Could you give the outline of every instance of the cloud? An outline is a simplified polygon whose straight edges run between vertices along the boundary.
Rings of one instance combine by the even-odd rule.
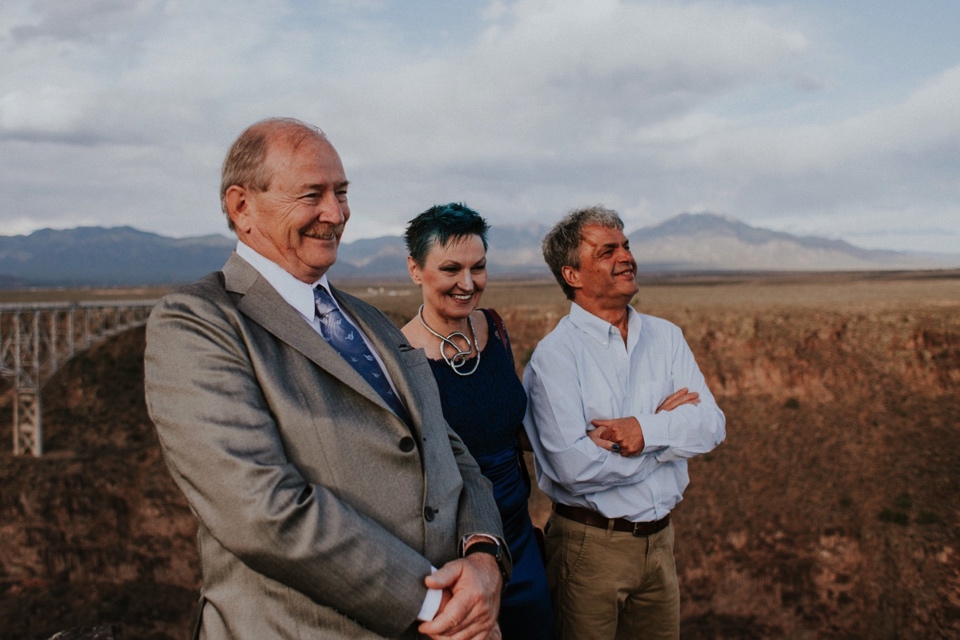
[[[36,16],[36,21],[19,24],[11,28],[10,32],[16,42],[21,42],[47,38],[57,41],[75,41],[92,42],[107,39],[112,35],[126,30],[154,12],[161,3],[157,0],[33,0],[31,6]]]
[[[960,65],[948,69],[920,87],[902,101],[880,106],[868,112],[834,122],[816,124],[751,126],[749,122],[733,123],[712,135],[708,134],[688,147],[679,149],[674,161],[701,167],[730,166],[752,171],[789,175],[810,171],[829,170],[848,165],[851,161],[875,159],[877,154],[890,155],[914,154],[945,146],[955,147],[960,138],[960,112],[953,106],[960,102]]]
[[[775,24],[764,10],[707,3],[669,5],[601,0],[590,3],[568,1],[546,2],[527,0],[497,7],[475,42],[459,43],[424,59],[406,59],[387,71],[376,69],[352,78],[348,87],[319,86],[316,95],[334,119],[352,122],[352,134],[379,148],[381,140],[393,140],[391,155],[449,161],[468,153],[477,158],[526,156],[536,158],[589,148],[598,153],[621,147],[623,137],[639,127],[691,108],[707,96],[719,94],[758,77],[774,75],[782,61],[802,54],[808,44],[802,34]]]
[[[633,210],[644,220],[657,193],[643,194],[646,185],[657,185],[664,173],[648,134],[661,123],[691,137],[690,123],[719,128],[726,118],[696,109],[705,103],[746,86],[783,83],[811,45],[781,14],[762,8],[714,3],[673,4],[602,1],[593,3],[525,1],[493,5],[474,41],[439,42],[427,55],[397,56],[388,71],[376,67],[351,77],[346,86],[318,85],[312,92],[318,118],[344,152],[348,168],[389,187],[386,198],[369,199],[366,204],[393,225],[434,201],[463,198],[488,208],[495,221],[562,211],[572,206],[599,201]],[[358,184],[356,198],[368,197]]]
[[[551,219],[572,207],[600,202],[619,209],[633,227],[693,209],[726,213],[754,223],[821,225],[823,220],[864,220],[874,211],[920,211],[937,220],[957,201],[959,68],[940,69],[935,77],[912,76],[913,88],[892,79],[866,99],[848,81],[856,73],[842,21],[829,22],[833,9],[743,1],[529,0],[418,4],[371,1],[237,0],[227,5],[209,0],[13,0],[0,4],[0,184],[7,201],[0,220],[62,226],[99,220],[177,235],[223,231],[216,195],[218,168],[228,144],[249,123],[272,114],[298,117],[321,126],[339,148],[352,182],[350,237],[396,233],[411,216],[437,201],[466,200],[498,224]]]
[[[37,138],[75,128],[85,132],[72,139],[88,141],[98,130],[106,141],[128,137],[137,144],[153,130],[155,139],[167,139],[173,126],[195,131],[226,115],[239,120],[252,113],[289,112],[291,106],[373,149],[387,162],[402,159],[446,161],[469,155],[478,159],[521,155],[536,158],[591,146],[598,152],[616,145],[623,131],[687,108],[701,96],[721,92],[757,74],[771,73],[778,61],[803,51],[807,44],[801,33],[776,25],[769,10],[712,3],[669,5],[601,0],[594,3],[522,0],[489,12],[484,28],[471,40],[441,41],[420,51],[402,50],[403,38],[375,19],[383,5],[371,3],[364,22],[325,7],[311,10],[299,4],[238,2],[227,13],[220,4],[148,1],[84,0],[74,3],[39,0],[32,5],[36,15],[11,29],[24,72],[9,81],[12,90],[0,96],[0,125],[6,130],[22,130]],[[45,37],[67,42],[53,45],[37,42]]]
[[[811,229],[841,231],[850,235],[881,224],[898,229],[901,221],[918,215],[921,220],[948,217],[956,212],[960,194],[960,184],[949,176],[960,174],[960,114],[952,106],[960,102],[960,64],[941,73],[902,98],[860,114],[830,122],[754,126],[748,118],[730,121],[713,120],[707,113],[654,129],[649,138],[660,132],[661,158],[669,169],[671,180],[687,184],[684,175],[701,174],[699,198],[690,206],[732,212],[741,217],[777,224],[777,220],[804,219]],[[683,137],[675,132],[699,131],[699,135]]]

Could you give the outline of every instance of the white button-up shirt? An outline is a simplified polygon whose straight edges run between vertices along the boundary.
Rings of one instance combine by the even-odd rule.
[[[686,459],[712,450],[725,439],[725,418],[711,393],[679,328],[666,320],[641,314],[630,307],[626,345],[617,328],[575,304],[554,330],[539,343],[522,377],[529,400],[524,425],[534,451],[538,485],[553,502],[592,509],[609,518],[625,518],[634,522],[659,520],[680,501],[689,480]],[[631,417],[637,418],[644,436],[645,447],[639,456],[625,457],[596,446],[587,435],[592,420]],[[699,393],[700,404],[685,404],[671,411],[655,412],[664,398],[684,387]]]

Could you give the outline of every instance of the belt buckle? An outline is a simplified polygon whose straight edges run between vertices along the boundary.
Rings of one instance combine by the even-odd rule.
[[[632,532],[631,532],[634,537],[644,537],[643,535],[638,533],[638,527],[644,523],[634,522],[632,528]]]

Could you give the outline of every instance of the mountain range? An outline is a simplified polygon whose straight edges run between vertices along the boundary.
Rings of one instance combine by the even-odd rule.
[[[171,238],[127,227],[85,227],[63,230],[44,229],[25,236],[0,236],[0,289],[39,287],[164,285],[190,282],[222,266],[237,240],[219,235],[184,238]],[[628,234],[641,273],[682,272],[809,271],[936,269],[960,267],[960,254],[935,255],[861,249],[843,241],[812,237],[804,237],[753,227],[729,217],[712,214],[684,214]],[[550,277],[541,255],[540,243],[549,225],[535,224],[523,226],[495,226],[489,233],[489,270],[494,277]],[[342,279],[406,279],[406,249],[400,236],[385,236],[342,243],[331,277]]]

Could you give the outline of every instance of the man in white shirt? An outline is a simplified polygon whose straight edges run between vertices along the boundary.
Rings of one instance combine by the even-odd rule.
[[[169,469],[197,517],[203,581],[196,636],[210,639],[439,637],[500,638],[496,623],[501,585],[509,574],[509,559],[491,489],[461,441],[447,426],[426,356],[410,347],[396,326],[378,310],[330,286],[326,277],[350,213],[345,173],[338,154],[322,132],[297,120],[269,119],[250,126],[234,143],[224,161],[221,204],[239,241],[223,270],[163,298],[148,321],[145,363],[146,399]]]
[[[673,554],[674,531],[669,516],[688,483],[687,459],[710,451],[725,438],[725,421],[679,328],[665,320],[638,313],[629,303],[637,292],[636,265],[618,213],[598,206],[572,212],[552,228],[543,241],[544,258],[572,304],[570,313],[538,344],[522,380],[529,397],[525,428],[534,451],[538,485],[555,504],[546,532],[547,568],[559,633],[565,640],[679,638],[679,592]]]

